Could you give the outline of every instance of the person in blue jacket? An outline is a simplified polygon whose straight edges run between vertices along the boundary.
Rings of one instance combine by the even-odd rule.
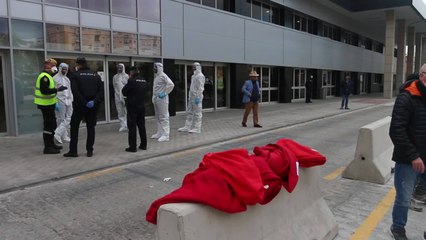
[[[255,71],[251,71],[249,75],[250,79],[245,81],[243,86],[241,90],[242,90],[243,96],[242,102],[245,104],[245,110],[242,122],[242,127],[247,127],[247,120],[249,113],[250,115],[251,110],[253,110],[253,121],[254,127],[258,128],[262,128],[262,127],[259,123],[258,117],[259,103],[261,91],[260,85],[258,79],[259,74]]]

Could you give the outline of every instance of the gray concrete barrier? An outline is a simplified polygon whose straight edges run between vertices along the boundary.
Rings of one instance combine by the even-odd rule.
[[[331,240],[338,234],[338,228],[334,216],[322,196],[319,184],[320,180],[319,168],[301,168],[299,181],[294,191],[289,193],[283,189],[269,204],[249,206],[246,212],[231,214],[222,212],[205,205],[189,203],[175,203],[162,205],[158,212],[156,239],[161,240],[246,240],[279,240],[286,239],[309,240]]]
[[[390,159],[392,158],[393,144],[389,136],[389,130],[391,117],[387,117],[359,128],[359,132],[356,150],[354,158],[344,171],[341,177],[381,184],[385,184],[391,177],[391,169],[394,165],[394,162]]]

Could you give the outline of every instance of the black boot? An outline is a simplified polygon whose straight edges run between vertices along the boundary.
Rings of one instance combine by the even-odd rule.
[[[52,147],[45,147],[43,153],[46,154],[59,154],[60,152],[60,150],[58,149],[56,149]]]

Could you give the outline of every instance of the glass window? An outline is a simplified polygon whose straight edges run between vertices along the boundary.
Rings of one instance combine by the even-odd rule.
[[[230,1],[232,0],[217,0],[217,8],[223,10],[227,11],[231,11],[231,3]]]
[[[217,107],[226,107],[227,105],[226,97],[227,79],[227,67],[223,66],[218,66],[217,69],[217,80],[216,78],[217,84]]]
[[[280,25],[282,25],[282,23],[280,13],[280,9],[277,7],[271,7],[271,19],[272,23]]]
[[[113,35],[113,47],[114,45],[113,51],[114,53],[129,54],[137,54],[137,36],[136,34],[120,32],[114,32]]]
[[[82,51],[90,52],[109,53],[111,52],[111,43],[110,45],[111,40],[110,33],[109,31],[93,29],[89,28],[83,28],[82,31]]]
[[[139,51],[139,55],[156,56],[160,56],[161,54],[161,37],[156,36],[146,35],[140,34]]]
[[[261,20],[261,11],[262,13],[261,7],[261,3],[258,1],[252,1],[252,18],[253,18]]]
[[[202,6],[203,5],[211,7],[215,7],[215,0],[203,0],[202,2]]]
[[[13,35],[12,41],[14,47],[35,48],[43,48],[43,30],[42,23],[36,22],[17,20],[12,20],[12,37]]]
[[[293,27],[297,30],[301,30],[301,17],[297,15],[294,15],[294,26],[296,27]]]
[[[9,35],[8,24],[8,20],[3,18],[0,18],[0,46],[9,46]]]
[[[78,27],[50,24],[46,24],[46,36],[47,48],[50,50],[57,50],[76,51],[80,51],[80,31]]]
[[[81,3],[81,8],[84,9],[103,12],[109,13],[109,0],[82,0]]]
[[[205,77],[205,82],[204,86],[203,99],[202,104],[204,109],[210,108],[214,108],[215,106],[215,84],[214,67],[212,66],[202,66],[202,71]],[[188,75],[193,75],[192,66],[188,66]],[[189,89],[191,78],[191,76],[188,76],[188,87]]]
[[[44,51],[34,51],[14,50],[13,55],[14,66],[20,66],[14,68],[15,93],[17,112],[18,130],[20,134],[42,131],[43,123],[41,112],[35,107],[33,102],[34,98],[34,89],[37,77],[43,69],[44,55]]]
[[[187,0],[187,1],[200,4],[200,0]]]
[[[240,4],[240,7],[241,13],[239,14],[249,17],[253,16],[251,14],[251,0],[247,0],[245,1],[236,1],[238,2],[235,4]]]
[[[269,68],[262,68],[261,83],[261,87],[263,88],[267,88],[271,87],[269,85]]]
[[[267,22],[271,22],[272,17],[272,13],[271,8],[270,6],[264,3],[262,3],[262,20]]]
[[[142,19],[157,21],[160,21],[160,0],[139,0],[138,4],[139,14],[139,18]]]
[[[78,7],[78,0],[45,0],[45,3],[49,3],[61,5],[73,7]]]
[[[185,111],[186,109],[186,97],[185,93],[186,85],[186,81],[187,77],[185,75],[185,65],[181,64],[176,64],[175,67],[175,79],[173,79],[175,86],[173,90],[172,94],[174,94],[176,103],[176,111]]]
[[[115,14],[133,17],[136,17],[136,0],[111,0],[112,6],[112,13]]]

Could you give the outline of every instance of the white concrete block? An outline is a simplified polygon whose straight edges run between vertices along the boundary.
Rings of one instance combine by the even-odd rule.
[[[375,183],[384,184],[391,178],[391,169],[394,165],[394,163],[391,159],[393,150],[393,144],[389,136],[389,130],[391,119],[389,116],[364,126],[359,129],[359,132],[355,156],[352,162],[347,166],[342,175],[345,178],[353,179]]]
[[[182,203],[168,204],[161,206],[158,212],[158,221],[156,237],[159,240],[238,240],[246,239],[255,240],[279,240],[286,239],[309,240],[331,240],[337,235],[338,229],[336,222],[332,213],[321,195],[319,184],[319,168],[301,169],[298,185],[291,194],[283,189],[269,204],[250,206],[246,212],[235,214],[230,214],[222,212],[205,205],[188,203]]]

